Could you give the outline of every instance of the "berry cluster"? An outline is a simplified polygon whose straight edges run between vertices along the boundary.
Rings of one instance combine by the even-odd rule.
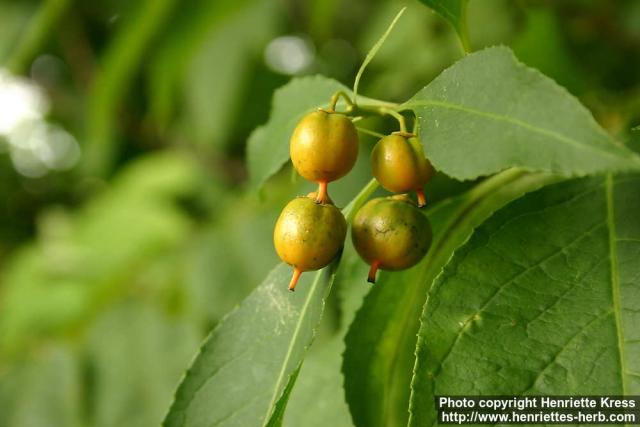
[[[277,221],[274,232],[274,244],[279,257],[295,269],[289,287],[293,292],[302,272],[323,268],[331,262],[342,249],[346,235],[347,223],[342,213],[336,208],[328,194],[328,184],[346,175],[355,164],[358,153],[358,133],[350,118],[331,109],[320,109],[303,117],[293,132],[290,142],[290,154],[294,168],[307,180],[318,183],[318,190],[306,196],[297,198],[287,204]],[[373,283],[378,269],[395,271],[411,267],[422,259],[431,245],[432,232],[428,218],[419,210],[427,203],[423,188],[434,172],[423,151],[421,142],[414,135],[403,130],[381,138],[372,150],[371,162],[374,177],[385,189],[398,194],[390,197],[371,199],[358,211],[352,225],[352,240],[359,255],[371,266],[368,281]],[[405,192],[415,191],[418,199],[417,205]]]

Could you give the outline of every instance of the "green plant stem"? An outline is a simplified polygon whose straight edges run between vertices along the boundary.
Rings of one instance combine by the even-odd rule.
[[[392,109],[386,108],[382,107],[384,108],[380,108],[380,112],[390,115],[396,119],[399,123],[400,131],[405,133],[407,132],[406,123],[404,116],[398,112]]]
[[[401,106],[398,104],[388,103],[381,100],[380,104],[373,102],[367,105],[354,105],[352,109],[347,114],[364,115],[369,115],[374,114],[383,116],[388,115],[394,117],[398,121],[401,133],[407,131],[405,118],[398,110]]]
[[[26,72],[34,58],[48,39],[51,31],[54,27],[56,23],[69,7],[71,0],[46,0],[39,8],[29,22],[27,27],[19,42],[13,51],[7,63],[8,69],[15,74],[22,74]]]
[[[403,107],[403,104],[380,100],[372,98],[367,98],[366,102],[363,102],[357,105],[357,108],[366,109],[378,108],[383,107],[397,110],[402,112],[399,108]]]
[[[468,28],[467,19],[467,5],[468,1],[464,0],[461,9],[461,14],[459,26],[457,29],[458,36],[464,55],[471,53],[471,48],[469,40]]]
[[[382,116],[389,115],[393,117],[398,121],[401,132],[407,132],[406,119],[400,112],[410,110],[405,105],[376,99],[368,98],[363,104],[356,104],[355,99],[352,101],[348,94],[343,91],[338,91],[332,95],[329,105],[328,111],[334,112],[340,96],[347,102],[347,107],[345,114],[352,116],[352,122],[360,121],[365,116],[373,114]]]
[[[378,187],[379,185],[378,181],[374,178],[372,178],[346,207],[341,210],[346,219],[347,223],[351,223],[356,213],[359,209],[368,199]]]

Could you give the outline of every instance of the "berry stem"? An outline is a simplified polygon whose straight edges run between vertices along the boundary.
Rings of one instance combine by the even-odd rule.
[[[328,200],[328,182],[324,181],[320,181],[319,184],[317,195],[315,202],[319,204],[326,204]]]
[[[389,108],[388,108],[383,107],[379,108],[380,114],[381,113],[385,115],[390,115],[392,116],[399,122],[400,132],[407,133],[406,121],[405,120],[404,116],[397,111]]]
[[[418,201],[418,207],[422,208],[422,207],[426,206],[427,203],[425,194],[423,188],[422,190],[421,188],[416,190],[417,197]]]
[[[296,267],[294,267],[293,274],[288,288],[291,292],[295,291],[295,288],[297,284],[302,273],[302,272],[303,271]]]
[[[332,96],[328,110],[330,112],[335,112],[335,108],[340,97],[344,97],[343,98],[347,104],[347,111],[351,111],[353,109],[354,105],[349,96],[343,91],[338,91]]]
[[[378,269],[380,265],[380,260],[376,260],[372,262],[368,275],[367,281],[370,283],[375,283],[376,279],[376,274]]]

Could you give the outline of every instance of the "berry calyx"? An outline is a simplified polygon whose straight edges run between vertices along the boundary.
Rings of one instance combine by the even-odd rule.
[[[358,153],[358,135],[355,127],[349,118],[342,114],[320,109],[304,116],[295,128],[290,141],[290,154],[294,168],[306,179],[319,184],[317,202],[321,204],[326,203],[327,195],[327,184],[340,178],[348,173],[355,164]]]
[[[297,198],[289,202],[285,207],[277,220],[274,232],[274,246],[279,257],[294,268],[293,275],[288,290],[294,290],[302,272],[320,269],[329,264],[338,254],[343,246],[347,227],[344,217],[327,196],[327,203],[316,203],[317,193],[311,193],[306,196]]]
[[[371,267],[368,278],[369,282],[374,283],[377,269],[396,271],[408,268],[418,263],[428,251],[432,241],[432,231],[429,220],[418,208],[414,202],[405,195],[399,195],[386,198],[378,198],[368,201],[356,214],[352,227],[352,239],[357,252]]]
[[[417,193],[419,208],[427,204],[423,188],[434,173],[433,168],[425,156],[420,140],[412,134],[404,132],[395,132],[380,139],[373,148],[371,156],[371,163],[373,175],[385,189],[395,193],[406,193],[412,191]]]

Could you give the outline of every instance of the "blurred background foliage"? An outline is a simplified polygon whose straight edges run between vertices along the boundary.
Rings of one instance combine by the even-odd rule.
[[[0,9],[0,426],[157,426],[169,406],[174,388],[206,333],[257,285],[277,260],[271,241],[272,227],[281,208],[294,195],[308,192],[312,187],[285,168],[258,194],[246,191],[245,145],[250,132],[268,119],[272,92],[295,75],[324,74],[349,86],[365,54],[403,4],[410,8],[366,73],[360,88],[368,96],[397,101],[406,100],[462,54],[455,33],[444,21],[416,1],[334,0],[283,1],[267,0],[141,0],[135,1],[1,0]],[[609,132],[640,150],[639,132],[628,130],[640,124],[640,2],[599,0],[537,1],[471,1],[468,18],[473,49],[496,44],[510,45],[521,60],[555,79],[585,103]],[[370,177],[366,152],[375,140],[362,134],[362,152],[357,167],[332,190],[333,199],[342,207]],[[331,302],[309,364],[323,357],[323,346],[344,327],[339,290]],[[443,199],[470,186],[440,176],[427,188],[432,200]],[[383,133],[394,124],[372,118],[361,125]],[[311,369],[319,378],[299,378],[301,393],[327,373]],[[359,298],[341,297],[355,305]]]

